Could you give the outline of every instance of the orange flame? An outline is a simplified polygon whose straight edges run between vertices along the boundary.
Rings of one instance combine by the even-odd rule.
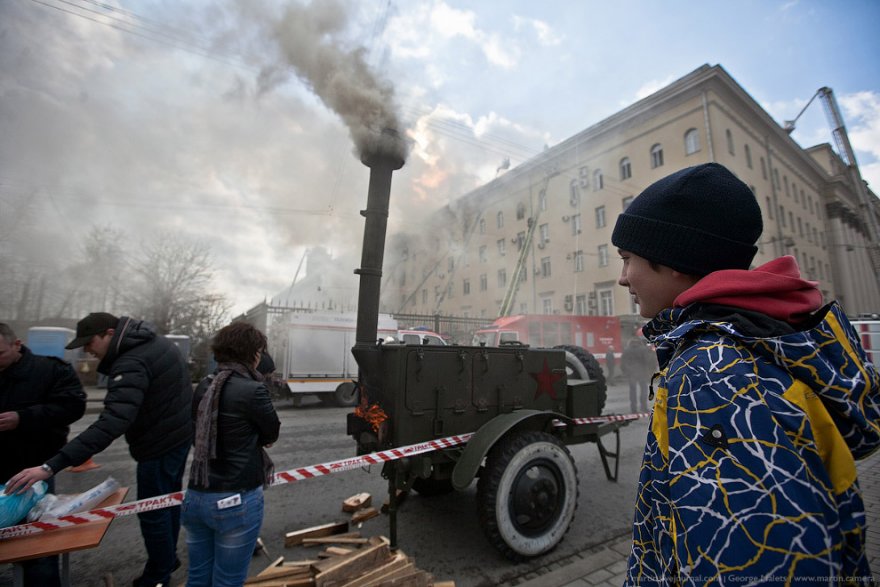
[[[379,434],[381,424],[387,420],[388,416],[380,406],[376,403],[371,405],[363,387],[360,387],[360,404],[354,409],[354,414],[369,423],[374,431]]]

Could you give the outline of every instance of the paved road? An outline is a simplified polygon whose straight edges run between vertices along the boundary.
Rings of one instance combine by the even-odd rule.
[[[515,565],[502,558],[486,541],[477,522],[475,501],[476,483],[464,492],[429,499],[413,495],[402,505],[398,527],[399,547],[422,568],[432,572],[437,579],[455,579],[457,587],[483,587],[513,584],[561,565],[583,551],[621,536],[630,529],[639,460],[644,440],[646,423],[640,420],[621,429],[622,457],[618,484],[607,481],[594,443],[570,447],[580,474],[580,498],[576,518],[566,538],[556,550],[538,559]],[[378,466],[368,470],[357,470],[271,488],[266,492],[266,515],[261,535],[272,558],[283,555],[289,560],[314,556],[314,549],[283,549],[284,533],[349,517],[340,511],[342,499],[367,490],[378,504],[387,496],[387,482],[381,478]],[[349,409],[323,407],[309,400],[302,408],[294,408],[287,401],[276,406],[283,422],[280,441],[270,451],[279,471],[353,456],[355,443],[345,434],[345,417]],[[145,556],[135,516],[116,519],[99,549],[71,554],[73,585],[103,585],[102,577],[112,574],[116,585],[128,585],[140,572]],[[110,475],[133,489],[129,499],[133,499],[135,467],[121,438],[94,459],[102,468],[83,473],[62,472],[57,479],[59,493],[75,493],[96,485]],[[629,410],[624,387],[616,384],[609,389],[608,412],[624,413]],[[360,531],[366,536],[390,533],[386,516],[366,521]],[[250,571],[255,574],[270,561],[266,556],[256,556]],[[91,412],[73,427],[74,435],[97,417]],[[0,569],[0,585],[10,584],[9,567]],[[183,583],[185,565],[173,577],[175,586]],[[185,564],[186,548],[182,543],[179,550]]]

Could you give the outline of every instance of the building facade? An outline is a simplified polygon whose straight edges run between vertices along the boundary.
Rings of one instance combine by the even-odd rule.
[[[642,190],[655,181],[681,168],[708,162],[723,163],[752,188],[762,209],[765,225],[754,267],[786,253],[795,256],[805,278],[818,281],[826,300],[838,299],[850,315],[880,311],[880,287],[868,253],[874,244],[864,214],[880,215],[876,197],[869,192],[871,210],[862,206],[846,166],[827,144],[803,150],[722,67],[704,65],[681,79],[557,145],[440,210],[416,233],[390,235],[385,261],[383,311],[480,317],[490,321],[502,313],[610,315],[635,318],[638,312],[626,290],[616,284],[622,266],[610,237],[617,217]]]

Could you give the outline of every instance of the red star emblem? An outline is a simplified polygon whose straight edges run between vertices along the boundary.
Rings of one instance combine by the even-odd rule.
[[[543,371],[529,374],[537,381],[537,389],[535,395],[535,399],[545,393],[553,399],[557,399],[556,393],[553,388],[553,384],[564,376],[560,373],[553,373],[549,368],[547,359],[544,359]]]

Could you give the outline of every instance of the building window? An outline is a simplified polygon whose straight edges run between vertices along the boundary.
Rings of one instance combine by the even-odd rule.
[[[546,189],[542,189],[539,193],[539,209],[542,211],[546,211],[547,207],[547,202]]]
[[[628,179],[632,176],[631,165],[630,159],[627,157],[625,157],[620,160],[619,166],[620,180],[622,181]]]
[[[486,223],[485,218],[480,218],[479,223],[479,233],[481,234],[485,234],[486,232]]]
[[[726,138],[728,151],[730,155],[735,155],[734,141],[731,130],[727,128],[726,133]]]
[[[550,257],[542,257],[541,260],[541,267],[540,272],[542,277],[551,277],[551,264]]]
[[[774,186],[778,189],[780,188],[780,184],[779,175],[778,169],[773,169],[773,178]]]
[[[500,269],[497,273],[498,288],[505,288],[507,284],[507,278],[506,269]]]
[[[497,241],[498,253],[500,256],[504,256],[506,251],[506,240],[507,239],[503,238]]]
[[[797,203],[801,203],[801,199],[800,199],[796,185],[793,180],[791,184],[791,188],[795,202]]]
[[[787,197],[790,197],[789,185],[788,180],[786,175],[783,175],[783,180],[784,190]]]
[[[750,170],[751,168],[752,170],[753,166],[751,155],[750,148],[748,144],[744,144],[744,152],[746,160],[747,166]]]
[[[504,227],[504,221],[503,212],[499,211],[496,216],[496,225],[498,229],[500,229]]]
[[[468,295],[470,292],[470,283],[469,279],[464,279],[463,282],[463,295]]]
[[[596,169],[593,173],[593,190],[596,191],[603,189],[603,175],[601,169]]]
[[[480,262],[484,263],[487,262],[487,247],[484,245],[479,247],[479,258]]]
[[[574,253],[574,272],[584,272],[584,255],[582,250],[579,250]]]
[[[609,261],[608,246],[607,244],[603,244],[598,246],[597,252],[598,254],[598,263],[599,267],[604,267],[608,266]]]
[[[546,244],[549,240],[549,225],[545,223],[539,226],[539,244]]]
[[[686,131],[684,138],[686,155],[694,154],[700,150],[700,141],[698,129],[693,128]]]
[[[521,231],[517,233],[516,241],[517,247],[517,251],[521,251],[523,247],[525,238],[525,231]]]
[[[766,208],[768,215],[769,219],[773,220],[774,216],[774,208],[772,204],[769,196],[765,197]]]
[[[598,294],[599,296],[599,314],[605,316],[614,316],[613,299],[613,291],[605,289],[607,290],[599,290]]]
[[[589,185],[589,172],[588,167],[582,166],[579,170],[579,183],[580,187],[586,189]]]
[[[664,162],[663,157],[663,150],[661,144],[655,144],[651,149],[650,153],[651,155],[651,168],[657,168],[663,166]]]
[[[580,295],[576,295],[575,300],[575,314],[580,315],[587,315],[587,299],[586,295],[582,294]]]
[[[517,220],[522,220],[525,216],[525,206],[523,203],[519,203],[516,209],[516,216]]]
[[[767,169],[765,161],[763,157],[761,157],[760,160],[762,175],[763,179],[766,180],[768,179],[767,174]]]
[[[546,298],[542,300],[543,312],[545,315],[549,315],[553,313],[552,304],[552,298]]]
[[[577,235],[581,233],[582,224],[581,223],[581,214],[575,214],[571,218],[572,235]]]
[[[628,196],[622,199],[622,211],[626,211],[634,199],[634,196]]]
[[[578,180],[574,179],[570,183],[570,205],[574,207],[578,205],[580,200],[578,188]]]
[[[786,226],[786,222],[785,211],[784,206],[780,205],[779,208],[779,215],[781,224],[784,228]]]
[[[606,221],[605,206],[600,206],[595,209],[595,216],[596,228],[602,228],[606,226]]]
[[[487,291],[487,284],[488,282],[486,273],[484,273],[480,275],[480,291]]]

